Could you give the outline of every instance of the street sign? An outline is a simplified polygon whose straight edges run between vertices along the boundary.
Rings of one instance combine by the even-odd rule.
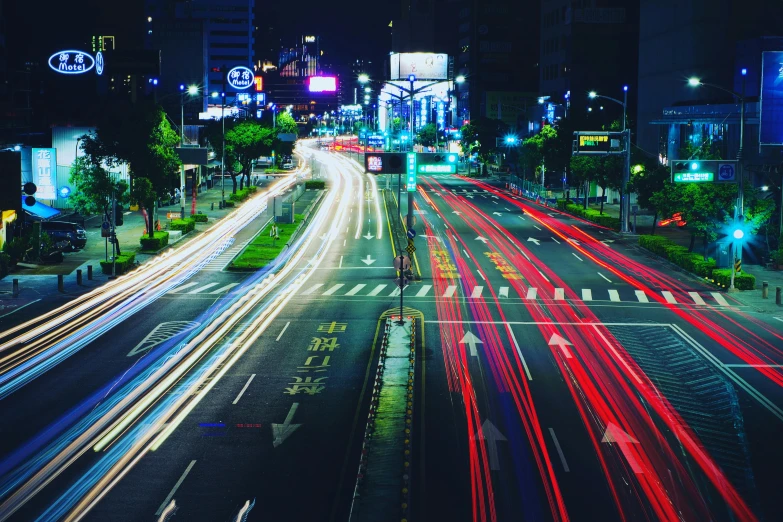
[[[416,192],[417,188],[417,153],[407,153],[407,165],[406,188],[407,192]]]
[[[408,229],[407,233],[407,237],[410,239],[412,239],[416,237],[416,231],[413,229]]]
[[[707,160],[689,159],[672,161],[670,165],[672,176],[673,183],[737,183],[737,176],[736,161],[717,160]]]
[[[416,250],[415,246],[411,244],[410,244],[406,247],[406,251],[410,254],[408,255],[413,255],[413,254]]]
[[[405,153],[377,152],[369,152],[365,154],[365,170],[373,174],[400,174],[406,172]]]
[[[108,221],[104,221],[101,226],[101,237],[110,237],[110,224]]]
[[[587,131],[578,131],[574,133],[574,138],[572,154],[592,154],[597,155],[620,154],[624,153],[623,138],[623,132]]]
[[[706,182],[710,183],[714,181],[714,173],[708,172],[698,171],[700,172],[690,172],[674,173],[674,183],[699,183]]]
[[[411,266],[410,257],[402,255],[404,256],[395,256],[393,264],[394,264],[395,269],[400,270],[409,270]]]
[[[732,182],[736,181],[735,176],[736,173],[734,164],[730,163],[723,163],[718,165],[718,181],[725,182]]]

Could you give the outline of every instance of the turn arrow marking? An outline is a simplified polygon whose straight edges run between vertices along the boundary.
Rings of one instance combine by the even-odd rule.
[[[499,212],[493,212],[493,214],[498,216],[502,216],[503,215]]]
[[[377,261],[376,260],[371,258],[371,256],[370,255],[366,255],[368,256],[364,259],[361,259],[362,262],[369,266],[370,265]]]
[[[507,441],[506,437],[487,419],[482,425],[482,432],[480,437],[486,441],[487,451],[489,456],[490,466],[491,470],[500,470],[497,447],[497,443],[501,441]],[[471,439],[476,440],[477,436],[474,435]]]
[[[481,340],[471,332],[468,331],[459,342],[461,344],[468,344],[471,357],[472,356],[478,356],[476,348],[476,344],[484,344]]]
[[[488,241],[488,239],[483,237],[484,236],[479,236],[475,239],[478,240],[479,240],[486,244]]]
[[[553,334],[550,339],[548,343],[549,346],[559,346],[563,352],[566,358],[572,358],[571,354],[567,347],[568,346],[572,346],[572,344],[561,336],[557,334]]]
[[[363,237],[368,240],[369,240],[375,237],[374,236],[373,234],[372,236],[369,232],[365,235],[361,237]]]
[[[630,447],[629,444],[638,444],[638,441],[618,426],[610,422],[607,426],[601,442],[606,443],[616,443],[625,457],[634,473],[639,474],[643,474],[644,473],[641,467],[636,460]]]
[[[296,411],[298,409],[299,403],[293,403],[283,424],[272,423],[271,425],[273,433],[273,445],[275,448],[282,444],[292,433],[302,425],[300,424],[291,424]]]
[[[579,241],[572,238],[567,238],[567,241],[571,243],[576,245],[580,245],[580,243]]]
[[[534,242],[536,245],[540,245],[540,240],[530,237],[526,240],[529,242]]]
[[[453,213],[458,215],[462,215],[462,212],[458,211],[454,210],[456,211],[453,211]]]

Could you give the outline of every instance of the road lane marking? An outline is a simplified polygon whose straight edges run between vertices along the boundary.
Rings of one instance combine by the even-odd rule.
[[[214,283],[209,283],[201,287],[196,289],[186,293],[188,294],[188,295],[201,293],[203,291],[218,285],[220,283],[212,282]]]
[[[483,286],[475,286],[470,297],[475,299],[476,298],[480,298],[483,290]]]
[[[464,252],[466,257],[469,258],[470,258],[470,256],[466,250],[464,248],[463,251]]]
[[[325,285],[323,284],[315,284],[307,290],[300,295],[309,295],[311,294],[321,287]]]
[[[423,285],[422,287],[416,295],[416,297],[422,297],[426,296],[426,295],[432,287],[432,285]]]
[[[532,376],[529,369],[525,359],[511,327],[509,324],[505,324],[509,333],[518,355],[521,361],[526,375],[528,380],[532,382]]]
[[[343,258],[343,256],[341,255],[338,268],[342,268]]]
[[[779,368],[783,367],[783,364],[725,364],[722,366],[729,368]]]
[[[198,285],[200,283],[194,282],[190,282],[192,283],[187,283],[171,290],[167,293],[178,293],[185,289]]]
[[[231,404],[236,405],[239,401],[253,380],[255,378],[256,374],[251,374],[248,380],[235,399]],[[287,323],[286,328],[288,325]]]
[[[554,291],[554,299],[557,300],[564,300],[565,298],[564,293],[564,289],[562,288],[555,288]]]
[[[585,301],[591,301],[592,299],[592,291],[589,289],[582,289],[582,300]]]
[[[540,270],[538,270],[539,274],[548,282],[550,282],[550,281],[544,273]]]
[[[608,282],[611,283],[612,281],[602,274],[603,273],[597,272],[599,276],[600,276]]]
[[[646,303],[650,302],[649,301],[644,291],[640,290],[636,290],[635,293],[637,298],[639,302]]]
[[[724,297],[723,295],[717,292],[712,292],[711,294],[718,304],[722,306],[730,306],[730,305]]]
[[[22,306],[17,308],[14,310],[7,313],[3,315],[0,315],[0,318],[2,318],[10,315],[16,312],[41,300],[42,299],[37,299],[35,300],[30,302]]]
[[[343,245],[345,248],[347,240],[348,239],[344,240]]]
[[[700,305],[706,305],[705,301],[702,298],[697,292],[688,292],[695,304]]]
[[[553,237],[550,238],[558,244],[561,244],[558,240]]]
[[[217,289],[207,293],[211,294],[209,295],[214,295],[226,292],[234,287],[239,285],[239,283],[231,283]]]
[[[344,286],[346,286],[343,284],[336,284],[323,293],[323,295],[332,295],[338,290]]]
[[[378,284],[373,291],[368,294],[370,296],[376,296],[387,286],[389,286],[386,284]]]
[[[499,292],[499,297],[503,297],[508,298],[509,287],[500,287]]]
[[[478,269],[477,268],[477,272],[484,281],[486,281],[486,279],[482,272]]]
[[[287,329],[290,324],[290,321],[286,323],[286,324],[276,339],[276,341],[279,341],[282,336]]]
[[[620,302],[620,298],[619,293],[617,290],[612,289],[608,290],[610,301],[616,302]]]
[[[353,287],[350,291],[345,294],[347,296],[353,296],[355,295],[365,287],[368,286],[365,284],[357,284],[357,285]]]
[[[552,427],[548,428],[553,441],[557,452],[560,458],[565,472],[570,472],[570,470],[565,458],[565,457],[558,440]]]
[[[176,483],[173,488],[168,495],[161,505],[155,513],[155,516],[159,516],[168,505],[170,501],[182,483],[197,461],[196,460],[192,460],[184,472]]]
[[[535,228],[540,231],[542,230],[542,229],[535,225],[533,225],[534,227]]]
[[[668,303],[673,304],[677,304],[677,302],[673,295],[670,291],[661,291],[662,296],[663,296]]]
[[[529,287],[527,292],[526,299],[531,300],[535,300],[537,296],[537,288],[533,287]]]
[[[575,256],[573,257],[576,257],[579,261],[583,261],[583,259],[579,257],[579,256],[574,253],[571,254]]]
[[[454,285],[449,285],[443,295],[444,298],[449,298],[453,296],[458,286]]]

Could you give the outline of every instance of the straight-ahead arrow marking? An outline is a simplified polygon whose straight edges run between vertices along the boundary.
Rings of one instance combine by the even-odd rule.
[[[634,473],[639,474],[643,474],[643,470],[636,460],[629,446],[631,444],[638,444],[638,441],[629,434],[616,425],[610,422],[607,426],[601,442],[606,443],[612,443],[617,444],[625,457]]]
[[[482,431],[480,437],[485,440],[490,462],[490,470],[500,470],[497,446],[497,442],[508,440],[487,418],[482,426]],[[473,439],[474,441],[477,437],[473,435]]]
[[[368,240],[369,240],[375,237],[374,236],[368,232],[366,235],[362,236],[363,237]]]
[[[362,262],[369,266],[370,265],[377,261],[376,260],[371,258],[372,257],[368,254],[365,259],[361,259]]]
[[[299,403],[293,403],[283,424],[272,423],[271,425],[273,433],[273,445],[275,448],[279,446],[297,429],[302,425],[300,424],[291,424],[296,411],[298,409]]]
[[[572,358],[571,354],[567,347],[568,346],[572,346],[572,344],[561,336],[557,334],[553,334],[549,340],[548,345],[553,346],[559,346],[563,352],[566,358]]]
[[[469,331],[464,334],[463,338],[458,342],[461,344],[469,344],[469,352],[471,356],[477,356],[476,344],[483,344],[483,342],[476,336],[471,332]]]

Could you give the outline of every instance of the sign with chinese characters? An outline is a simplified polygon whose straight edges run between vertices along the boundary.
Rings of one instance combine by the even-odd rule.
[[[105,64],[104,61],[103,53],[100,51],[96,52],[95,61],[96,74],[100,76],[103,73]]]
[[[77,50],[64,50],[51,55],[48,60],[49,67],[56,72],[62,74],[83,74],[89,71],[95,67],[95,59],[88,53]],[[103,68],[101,57],[101,75]]]
[[[683,172],[674,174],[674,183],[697,182],[714,182],[714,172],[703,172],[693,171],[691,172]]]
[[[252,70],[244,66],[237,66],[228,71],[227,76],[227,82],[229,86],[235,89],[244,90],[254,85],[254,74]]]
[[[604,132],[578,131],[573,133],[575,138],[573,144],[573,154],[593,154],[598,155],[619,154],[624,152],[624,132]]]
[[[263,77],[261,76],[255,76],[254,79],[255,91],[259,93],[263,91]]]
[[[32,167],[33,183],[38,187],[35,195],[37,199],[50,200],[58,199],[55,186],[56,176],[56,149],[52,148],[32,148]]]
[[[456,164],[429,164],[427,165],[418,165],[418,173],[435,173],[456,174]]]
[[[416,168],[417,164],[417,157],[416,153],[407,153],[407,167],[406,188],[407,192],[416,192],[417,188],[417,172]]]
[[[401,174],[406,172],[406,157],[405,153],[377,152],[369,152],[365,154],[365,163],[366,171],[376,174]]]
[[[382,172],[383,168],[383,160],[382,156],[370,156],[367,160],[367,170],[371,172]]]

